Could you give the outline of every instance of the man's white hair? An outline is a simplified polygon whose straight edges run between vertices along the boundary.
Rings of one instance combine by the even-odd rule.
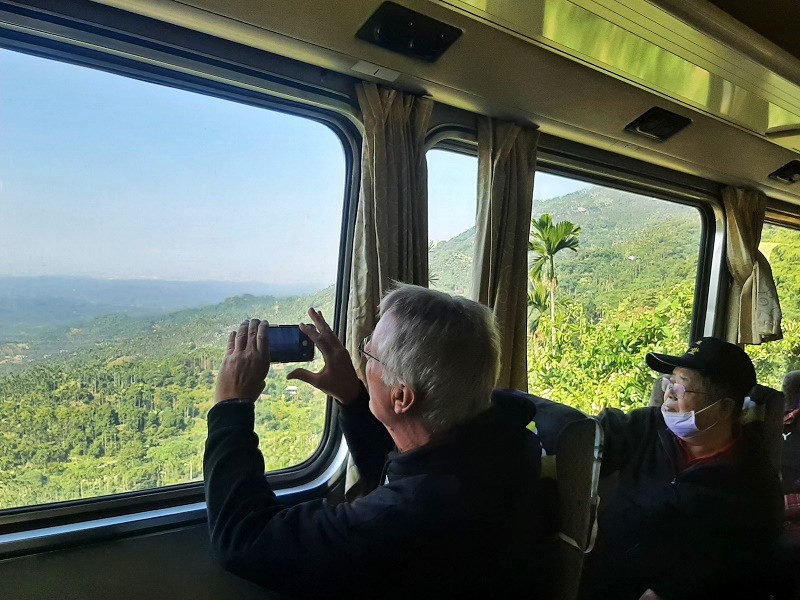
[[[380,305],[380,317],[393,319],[393,336],[385,337],[375,352],[383,365],[383,381],[388,385],[405,384],[419,395],[419,414],[427,430],[432,433],[443,431],[468,420],[489,407],[491,392],[498,377],[500,345],[498,328],[490,308],[473,301],[417,286],[401,284],[383,298]]]

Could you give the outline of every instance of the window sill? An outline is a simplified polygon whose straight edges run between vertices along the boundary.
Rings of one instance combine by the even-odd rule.
[[[196,502],[177,506],[124,514],[115,516],[21,531],[0,535],[0,560],[104,540],[148,533],[156,531],[198,524],[206,521],[206,502]],[[316,478],[300,486],[276,490],[276,495],[290,504],[315,491],[322,495],[329,489],[330,485],[344,475],[349,447],[343,439],[330,465]]]

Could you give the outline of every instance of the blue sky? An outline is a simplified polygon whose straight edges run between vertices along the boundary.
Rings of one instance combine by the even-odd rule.
[[[340,141],[325,127],[312,121],[5,50],[0,53],[0,275],[76,275],[109,278],[252,281],[322,287],[334,282],[338,251],[345,164]],[[434,150],[429,156],[430,239],[445,240],[474,225],[477,159]],[[586,185],[540,174],[536,181],[536,198],[558,196]]]
[[[449,239],[475,225],[475,214],[477,203],[477,157],[459,154],[443,150],[433,149],[427,154],[429,185],[429,231],[430,239],[439,241]],[[589,184],[544,173],[537,173],[534,186],[534,200],[541,200],[563,195],[589,186]]]

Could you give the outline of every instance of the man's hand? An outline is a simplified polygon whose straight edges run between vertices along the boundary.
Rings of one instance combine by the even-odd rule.
[[[325,364],[321,371],[315,373],[302,368],[295,369],[287,375],[287,379],[295,379],[306,382],[327,394],[334,397],[343,405],[350,403],[359,397],[362,386],[353,366],[350,355],[324,319],[321,312],[310,308],[308,313],[315,326],[300,324],[301,329],[321,351]]]
[[[230,333],[226,352],[217,379],[215,395],[215,404],[226,400],[237,399],[255,402],[265,387],[265,378],[269,370],[270,363],[269,356],[268,322],[253,319],[242,323],[238,331]]]

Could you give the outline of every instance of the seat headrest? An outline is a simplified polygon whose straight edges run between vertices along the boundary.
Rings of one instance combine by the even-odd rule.
[[[795,409],[800,408],[800,369],[786,374],[783,381],[782,388],[784,396],[785,405],[784,407],[787,412]]]
[[[751,390],[748,396],[744,398],[742,409],[741,420],[743,424],[749,423],[755,421],[764,421],[766,413],[767,405],[771,406],[770,410],[775,410],[775,404],[783,404],[783,396],[782,392],[769,387],[756,384]]]

